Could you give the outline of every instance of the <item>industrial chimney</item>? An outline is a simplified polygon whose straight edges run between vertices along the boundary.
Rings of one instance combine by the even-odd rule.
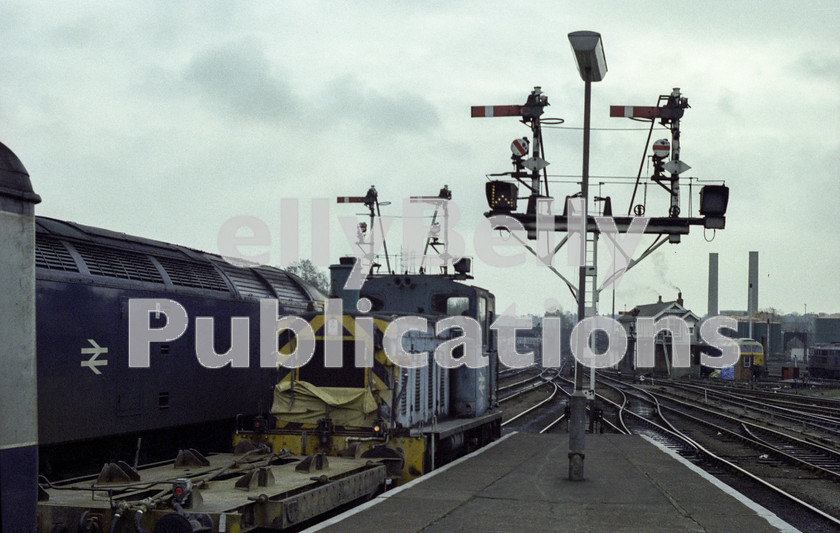
[[[748,293],[748,306],[749,328],[749,338],[753,338],[753,320],[758,308],[758,251],[749,251]]]
[[[708,292],[708,299],[707,314],[710,316],[718,316],[718,253],[710,253],[709,256]]]

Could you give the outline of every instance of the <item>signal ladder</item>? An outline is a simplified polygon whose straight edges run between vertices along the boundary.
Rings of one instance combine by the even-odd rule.
[[[587,232],[586,236],[585,247],[586,274],[584,292],[584,299],[585,313],[586,317],[597,315],[597,310],[599,298],[597,280],[597,256],[598,232]]]

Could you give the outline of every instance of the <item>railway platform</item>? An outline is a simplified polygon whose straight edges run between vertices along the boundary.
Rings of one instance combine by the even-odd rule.
[[[610,434],[586,435],[585,481],[568,481],[568,436],[512,433],[488,446],[441,469],[378,497],[356,508],[307,530],[333,533],[352,531],[381,532],[513,532],[517,531],[634,532],[772,532],[797,530],[766,510],[704,473],[676,454],[642,437]]]

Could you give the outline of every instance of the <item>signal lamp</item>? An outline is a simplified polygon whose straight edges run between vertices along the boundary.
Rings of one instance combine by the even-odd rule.
[[[726,213],[728,202],[729,190],[727,186],[723,185],[709,185],[702,187],[700,194],[700,214],[706,216],[722,216]]]
[[[725,185],[707,185],[702,188],[700,194],[700,212],[705,218],[704,223],[704,227],[710,229],[723,229],[725,226],[725,214],[727,209],[729,190]]]
[[[461,258],[453,264],[453,267],[456,272],[460,274],[468,274],[471,269],[471,260],[468,258]]]
[[[518,189],[515,183],[494,180],[486,183],[486,194],[488,205],[492,211],[511,212],[515,210],[517,206],[517,195]]]

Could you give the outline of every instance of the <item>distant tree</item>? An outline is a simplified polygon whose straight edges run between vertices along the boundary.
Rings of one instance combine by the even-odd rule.
[[[328,277],[324,271],[313,265],[309,259],[304,259],[285,269],[291,273],[310,283],[326,295],[329,294],[329,281]]]

